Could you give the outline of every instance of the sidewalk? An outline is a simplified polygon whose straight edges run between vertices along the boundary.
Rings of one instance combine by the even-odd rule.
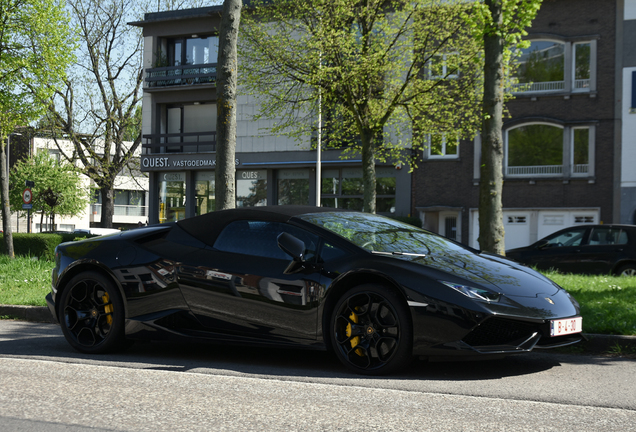
[[[618,345],[622,351],[631,354],[636,354],[636,336],[609,335],[595,334],[584,334],[588,340],[575,345],[582,348],[585,353],[606,353],[614,348]],[[29,306],[0,305],[0,316],[9,316],[28,321],[48,323],[56,323],[47,307]]]

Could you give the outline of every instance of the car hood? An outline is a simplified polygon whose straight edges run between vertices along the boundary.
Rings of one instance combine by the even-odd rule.
[[[467,251],[463,253],[436,253],[417,257],[404,255],[400,257],[421,265],[448,273],[451,278],[459,277],[471,283],[489,288],[507,296],[520,297],[535,297],[540,294],[553,295],[559,291],[560,287],[546,277],[535,271],[498,255],[483,253],[475,254]]]

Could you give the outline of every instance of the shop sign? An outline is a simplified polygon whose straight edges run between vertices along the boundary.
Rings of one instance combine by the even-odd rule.
[[[142,170],[181,168],[214,168],[216,165],[216,159],[212,159],[203,157],[197,157],[190,159],[185,159],[173,156],[142,156],[141,163]],[[235,158],[235,164],[236,166],[240,165],[240,160]]]

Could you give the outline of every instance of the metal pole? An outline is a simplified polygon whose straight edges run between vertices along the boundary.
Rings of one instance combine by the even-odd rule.
[[[316,206],[321,206],[321,125],[322,121],[321,108],[321,90],[319,87],[318,108],[318,119],[317,150],[316,173]]]

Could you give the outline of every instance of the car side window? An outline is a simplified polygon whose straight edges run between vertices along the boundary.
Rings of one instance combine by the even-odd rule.
[[[327,262],[338,259],[346,255],[348,253],[343,250],[329,243],[325,242],[321,247],[320,256],[320,260],[323,262]]]
[[[546,239],[547,241],[547,247],[558,247],[573,246],[573,247],[581,245],[581,243],[584,237],[586,229],[584,227],[580,229],[570,230]]]
[[[277,238],[281,233],[286,232],[303,241],[305,245],[305,256],[307,261],[312,261],[315,256],[318,242],[318,237],[300,228],[279,222],[243,220],[233,222],[227,225],[220,234],[214,244],[214,248],[221,251],[249,255],[286,260],[291,260],[291,257],[284,252],[278,247]]]
[[[591,234],[590,238],[589,245],[612,245],[627,244],[627,236],[625,232],[620,229],[614,229],[607,227],[602,227],[600,228],[594,228]]]

